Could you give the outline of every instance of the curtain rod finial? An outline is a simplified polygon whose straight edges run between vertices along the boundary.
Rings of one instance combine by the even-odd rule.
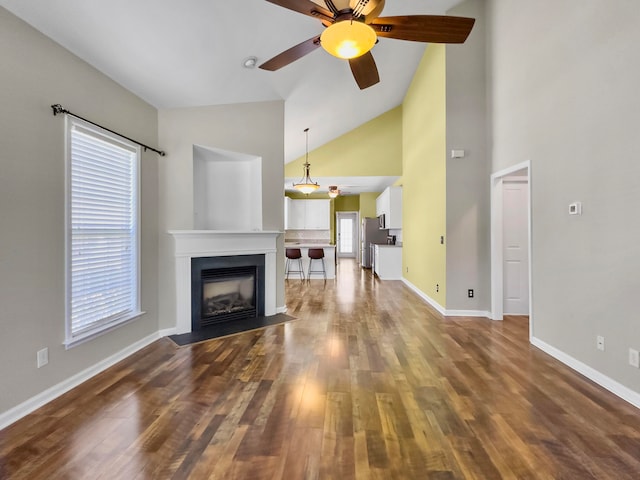
[[[54,116],[61,113],[66,113],[65,109],[59,104],[53,104],[55,105],[51,105],[52,111],[53,109],[53,114]]]

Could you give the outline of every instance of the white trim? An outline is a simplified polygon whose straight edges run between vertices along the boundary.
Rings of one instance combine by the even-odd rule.
[[[335,251],[336,259],[343,258],[354,258],[358,260],[360,248],[360,219],[358,211],[337,211],[335,214],[335,233],[336,237],[335,242]],[[341,233],[339,227],[340,219],[342,216],[346,216],[350,218],[354,215],[353,246],[353,254],[339,255],[339,244],[338,237]]]
[[[503,221],[502,198],[502,188],[504,179],[521,170],[527,170],[527,175],[522,178],[529,184],[528,193],[528,244],[529,278],[529,338],[533,337],[534,324],[532,280],[532,207],[531,162],[528,160],[494,173],[490,175],[491,245],[491,311],[488,316],[494,320],[503,320],[503,294],[504,290],[503,267],[503,249],[502,235]]]
[[[445,310],[445,316],[458,317],[475,317],[491,319],[491,312],[487,311],[475,310]]]
[[[273,316],[276,312],[276,290],[277,270],[276,266],[277,244],[277,238],[283,231],[230,231],[200,230],[171,230],[167,232],[174,238],[176,313],[176,334],[191,333],[191,258],[237,255],[263,254],[265,258],[265,293],[264,316]]]
[[[173,328],[162,329],[158,331],[158,334],[160,338],[162,338],[177,334],[177,328],[175,327],[171,327]]]
[[[286,314],[288,310],[286,306],[280,306],[276,308],[276,313],[281,314]]]
[[[160,338],[159,332],[155,332],[99,362],[63,381],[34,396],[9,410],[0,414],[0,429],[4,428],[20,419],[72,389],[152,343]]]
[[[423,292],[417,287],[405,278],[403,276],[402,280],[405,284],[408,287],[412,290],[421,298],[435,309],[442,315],[446,315],[446,311],[440,304],[430,297]]]
[[[144,311],[140,311],[119,319],[108,324],[103,325],[100,329],[94,329],[79,335],[75,336],[71,339],[68,339],[63,342],[65,349],[69,349],[92,340],[100,336],[110,332],[122,326],[133,322],[147,313]]]
[[[141,209],[141,182],[140,163],[142,152],[140,145],[120,135],[79,118],[73,118],[66,114],[65,119],[65,275],[65,339],[63,343],[66,349],[85,343],[103,334],[136,320],[145,313],[141,309],[141,233],[140,229]],[[106,318],[93,322],[78,332],[73,332],[72,311],[72,254],[73,242],[72,219],[72,197],[73,193],[72,176],[74,163],[72,157],[74,132],[78,132],[83,135],[126,151],[133,155],[133,168],[132,177],[134,181],[133,196],[131,204],[134,214],[132,239],[135,244],[131,266],[132,273],[131,282],[131,308],[105,324]]]
[[[607,376],[567,354],[558,349],[535,337],[531,337],[531,344],[586,377],[627,402],[640,409],[640,393],[634,391]]]
[[[477,310],[448,310],[444,308],[437,302],[426,294],[413,284],[403,277],[402,279],[403,283],[417,294],[421,298],[439,312],[441,315],[449,317],[482,317],[491,318],[490,312]]]

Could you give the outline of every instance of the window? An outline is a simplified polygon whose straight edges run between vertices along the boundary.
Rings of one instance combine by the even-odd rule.
[[[66,346],[70,347],[115,327],[140,315],[139,288],[139,249],[138,212],[139,182],[138,178],[140,150],[137,146],[117,136],[85,122],[67,117],[67,239],[66,243],[67,293]]]

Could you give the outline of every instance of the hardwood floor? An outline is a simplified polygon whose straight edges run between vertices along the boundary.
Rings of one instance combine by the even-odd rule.
[[[348,260],[341,260],[336,282],[287,280],[287,312],[299,320],[234,336],[179,348],[164,338],[0,432],[0,478],[5,479],[362,479],[640,479],[640,411],[597,386],[529,344],[527,318],[509,317],[503,322],[466,318],[443,318],[399,282],[380,282]]]

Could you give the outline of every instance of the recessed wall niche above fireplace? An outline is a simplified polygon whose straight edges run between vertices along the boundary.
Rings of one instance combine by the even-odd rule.
[[[214,327],[218,324],[246,319],[264,315],[265,279],[265,259],[263,254],[256,255],[241,255],[191,258],[191,269],[192,331],[197,331],[207,327]]]

